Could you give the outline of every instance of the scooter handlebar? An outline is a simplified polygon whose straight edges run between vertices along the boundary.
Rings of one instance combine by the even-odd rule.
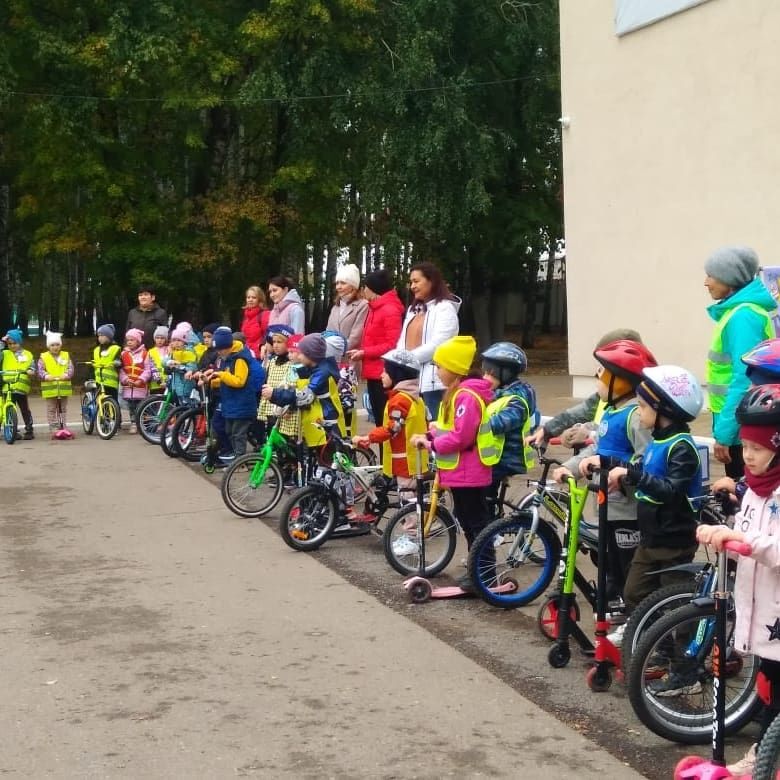
[[[736,553],[742,556],[750,556],[752,553],[752,544],[745,542],[729,541],[725,543],[724,548],[728,551]]]

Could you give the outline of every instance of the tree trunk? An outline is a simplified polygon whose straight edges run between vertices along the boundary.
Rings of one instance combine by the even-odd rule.
[[[12,324],[11,297],[11,264],[10,251],[11,247],[10,236],[10,187],[4,183],[0,188],[0,328],[4,334]]]

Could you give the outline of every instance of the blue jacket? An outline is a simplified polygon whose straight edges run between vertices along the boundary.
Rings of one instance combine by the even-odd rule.
[[[490,417],[491,432],[505,435],[505,442],[500,462],[493,469],[494,482],[510,474],[523,474],[527,472],[524,456],[524,447],[522,433],[527,417],[526,407],[520,399],[525,399],[531,418],[531,428],[535,427],[539,420],[535,390],[531,385],[521,380],[518,380],[495,390],[494,399],[510,396],[515,396],[505,408]]]
[[[258,401],[257,390],[253,383],[253,373],[262,372],[262,377],[255,377],[254,382],[257,387],[261,386],[264,380],[264,370],[245,346],[236,351],[232,352],[223,360],[219,370],[242,376],[244,371],[236,371],[236,365],[240,360],[246,363],[246,378],[243,384],[238,387],[231,386],[227,381],[220,382],[221,414],[226,419],[255,419],[257,415]]]
[[[323,418],[329,420],[337,420],[339,416],[338,411],[329,396],[329,378],[333,378],[337,385],[339,380],[339,371],[333,359],[325,358],[311,369],[308,386],[306,390],[311,392],[302,392],[293,388],[274,388],[270,402],[278,406],[290,406],[294,408],[299,408],[311,405],[315,397],[319,397],[322,408]],[[299,378],[305,378],[306,370],[298,370]]]
[[[735,416],[736,408],[750,385],[750,381],[746,375],[746,367],[740,359],[743,355],[765,339],[764,330],[765,321],[749,310],[744,308],[736,312],[727,323],[722,335],[724,352],[732,356],[732,378],[722,411],[713,415],[713,436],[720,445],[732,446],[739,442],[739,426]],[[752,303],[765,309],[770,314],[776,309],[776,303],[760,279],[755,279],[729,297],[709,306],[707,310],[710,317],[717,322],[730,310],[743,303]]]

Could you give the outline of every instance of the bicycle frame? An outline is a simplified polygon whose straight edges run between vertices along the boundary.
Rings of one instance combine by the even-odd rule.
[[[249,483],[251,487],[258,488],[263,482],[267,471],[273,458],[274,452],[279,451],[287,455],[295,457],[296,453],[284,435],[279,432],[278,427],[278,421],[271,429],[265,442],[260,449],[262,459],[256,462],[249,476]]]

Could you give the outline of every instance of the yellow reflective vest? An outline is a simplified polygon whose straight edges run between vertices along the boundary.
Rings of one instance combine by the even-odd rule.
[[[163,365],[163,356],[160,352],[159,348],[155,346],[148,350],[148,356],[151,360],[156,370],[160,377],[160,381],[151,380],[149,386],[151,392],[161,389],[167,381],[167,377],[165,369]],[[167,346],[165,356],[167,356],[169,352]]]
[[[44,374],[57,378],[53,380],[41,379],[41,397],[46,398],[66,397],[72,395],[72,388],[71,379],[66,376],[70,361],[68,352],[62,351],[56,356],[47,351],[41,354],[40,358],[44,365]]]
[[[118,368],[114,365],[114,361],[118,360],[121,350],[119,346],[114,343],[106,347],[100,345],[96,346],[93,352],[93,357],[95,380],[108,388],[119,388],[119,377]],[[105,355],[101,354],[105,351]]]
[[[3,379],[4,384],[10,383],[12,392],[26,395],[29,394],[31,387],[31,376],[27,373],[30,369],[34,369],[32,353],[25,349],[21,349],[15,352],[7,348],[2,351],[2,372],[12,372],[17,371],[21,372],[15,380],[9,376],[4,376]]]
[[[301,409],[301,431],[304,443],[310,447],[318,447],[326,443],[326,432],[313,424],[322,420],[323,416],[322,406],[319,399],[316,395],[311,405]],[[347,435],[343,410],[334,378],[330,375],[327,395],[335,406],[338,414],[338,429],[342,437]],[[296,389],[302,389],[309,384],[309,378],[296,380]]]
[[[387,440],[382,443],[382,469],[384,474],[389,477],[393,477],[392,459],[406,458],[409,475],[413,476],[417,473],[418,449],[410,443],[412,436],[416,434],[426,435],[427,430],[426,411],[424,403],[421,398],[414,399],[411,395],[402,391],[397,392],[410,400],[410,409],[404,425],[405,452],[393,452],[391,440]],[[383,418],[383,426],[387,429],[390,422],[389,415],[389,405],[386,403]],[[426,452],[424,456],[426,463],[428,457]]]

